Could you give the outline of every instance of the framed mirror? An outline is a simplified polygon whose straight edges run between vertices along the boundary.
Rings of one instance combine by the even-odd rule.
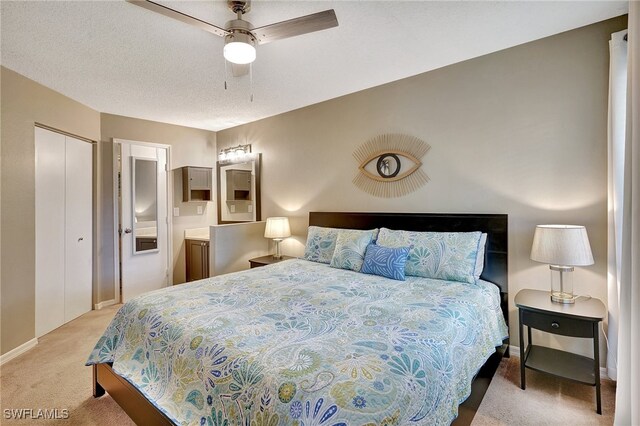
[[[248,154],[239,159],[217,161],[217,197],[218,219],[219,224],[261,221],[260,174],[261,154]]]
[[[131,191],[132,195],[133,219],[133,253],[136,254],[154,252],[158,251],[157,234],[158,203],[157,184],[157,160],[145,158],[140,158],[132,157],[132,186]]]

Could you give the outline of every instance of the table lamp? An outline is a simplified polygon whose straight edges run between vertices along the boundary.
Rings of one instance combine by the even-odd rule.
[[[574,303],[576,298],[573,292],[573,276],[574,266],[583,266],[592,265],[594,262],[585,226],[569,225],[537,225],[535,231],[530,258],[535,261],[548,264],[551,272],[551,300],[556,303],[569,304]]]
[[[287,217],[268,217],[266,223],[264,237],[273,239],[276,245],[276,251],[274,255],[273,254],[274,259],[280,259],[282,256],[280,250],[280,242],[285,238],[291,236],[289,221]]]

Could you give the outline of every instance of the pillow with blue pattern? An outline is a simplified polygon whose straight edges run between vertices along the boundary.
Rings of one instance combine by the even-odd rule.
[[[361,272],[367,274],[371,274],[385,277],[401,281],[405,281],[405,266],[409,252],[409,247],[404,247],[392,248],[380,246],[371,243],[367,248]]]
[[[303,259],[316,262],[328,264],[331,262],[334,252],[338,235],[340,229],[314,226],[308,226],[308,234]]]
[[[343,269],[347,269],[359,272],[361,269],[367,247],[377,236],[378,230],[363,230],[341,229],[336,240],[335,249],[330,264],[331,267]]]
[[[405,275],[476,284],[476,278],[474,274],[478,273],[476,266],[482,232],[423,232],[392,230],[385,228],[381,228],[377,243],[382,246],[389,247],[410,247],[409,254],[405,269]]]
[[[476,280],[479,280],[484,268],[484,263],[486,243],[488,234],[482,232],[478,247],[478,251],[476,257],[476,261],[474,271],[474,276]]]

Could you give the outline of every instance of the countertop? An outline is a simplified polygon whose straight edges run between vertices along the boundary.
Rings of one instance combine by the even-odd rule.
[[[206,241],[206,242],[210,241],[210,237],[209,228],[200,228],[186,229],[184,232],[184,239],[187,240]]]

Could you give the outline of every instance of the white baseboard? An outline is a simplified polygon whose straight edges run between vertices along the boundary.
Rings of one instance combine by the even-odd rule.
[[[509,348],[510,356],[518,357],[519,359],[520,355],[520,347],[518,346],[513,345],[509,345]],[[609,379],[608,372],[608,371],[606,367],[600,367],[600,374],[601,378],[605,378]]]
[[[104,301],[96,304],[94,306],[94,310],[99,310],[112,305],[116,304],[116,300],[115,299],[111,299],[111,300]]]
[[[38,338],[34,338],[30,340],[19,346],[0,356],[0,366],[13,359],[26,352],[36,346],[38,342]]]
[[[520,357],[520,347],[518,346],[513,345],[509,345],[509,350],[510,356]]]

